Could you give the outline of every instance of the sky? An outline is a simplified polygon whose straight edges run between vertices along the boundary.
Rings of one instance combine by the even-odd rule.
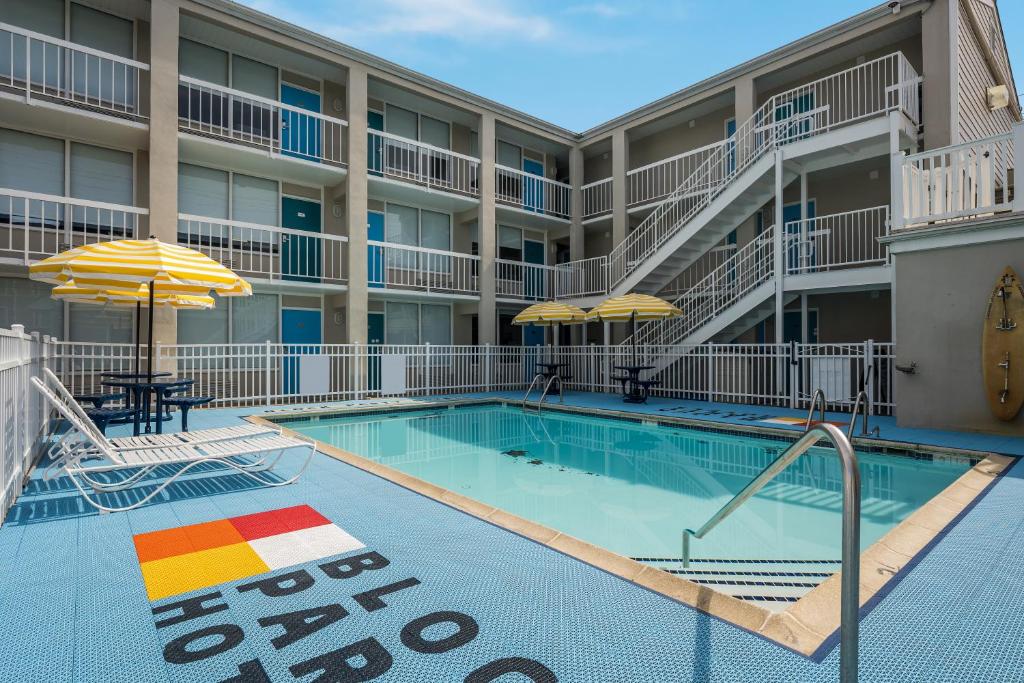
[[[244,4],[573,131],[580,132],[878,4],[875,0],[630,0],[594,2],[578,0],[241,0]],[[1001,0],[1000,9],[1017,81],[1024,84],[1024,0]]]

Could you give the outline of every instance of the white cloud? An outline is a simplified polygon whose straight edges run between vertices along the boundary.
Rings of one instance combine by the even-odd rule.
[[[625,9],[600,2],[591,4],[577,5],[573,5],[568,7],[563,11],[567,14],[588,14],[609,19],[625,15],[627,13]]]

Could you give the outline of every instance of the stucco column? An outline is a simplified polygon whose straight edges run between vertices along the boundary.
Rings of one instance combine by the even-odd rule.
[[[345,320],[346,339],[348,343],[366,343],[367,339],[367,142],[367,73],[365,68],[359,65],[349,66],[347,90],[348,144],[348,172],[345,184],[346,196],[346,221],[348,229],[348,285]]]
[[[956,2],[932,2],[921,16],[922,74],[922,108],[925,149],[942,147],[959,142],[956,132],[956,95],[952,84],[957,82],[956,36],[958,15]]]
[[[495,275],[496,238],[497,228],[495,212],[495,154],[496,142],[495,119],[492,114],[486,112],[481,115],[478,138],[481,161],[479,171],[480,203],[477,223],[478,229],[479,260],[478,277],[480,293],[480,299],[478,315],[478,336],[479,344],[495,344],[497,337],[497,321]]]
[[[616,246],[626,239],[629,231],[629,219],[627,209],[628,197],[627,174],[629,167],[629,155],[628,138],[625,130],[620,129],[613,132],[612,139],[613,217],[612,230],[612,247]]]
[[[575,147],[570,150],[569,163],[570,184],[572,185],[571,208],[571,220],[569,236],[570,254],[570,260],[580,260],[584,258],[584,249],[583,206],[582,189],[584,174],[584,163],[582,149]],[[569,327],[572,345],[579,345],[585,343],[585,325],[574,325]]]
[[[784,340],[784,282],[785,264],[783,211],[784,207],[783,153],[780,149],[775,151],[775,200],[774,269],[776,285],[775,298],[775,344],[782,344]]]
[[[178,89],[179,7],[177,0],[159,0],[151,3],[149,95],[149,161],[147,194],[148,198],[148,236],[156,237],[165,242],[177,243],[178,145],[177,133]],[[176,313],[168,307],[158,307],[154,314],[153,339],[156,344],[176,344]],[[158,370],[175,372],[176,368],[174,362],[161,360]],[[143,310],[142,335],[145,340],[148,321]]]
[[[737,128],[750,118],[757,109],[757,97],[756,86],[752,77],[747,76],[742,78],[737,81],[734,87],[735,113]]]

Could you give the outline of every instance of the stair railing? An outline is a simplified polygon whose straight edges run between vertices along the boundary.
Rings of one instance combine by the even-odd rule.
[[[860,545],[860,475],[856,455],[848,438],[834,425],[822,422],[810,428],[697,530],[687,529],[683,532],[682,560],[684,568],[689,566],[691,538],[701,539],[797,459],[824,438],[831,442],[841,462],[843,481],[841,595],[840,637],[840,682],[845,683],[857,683],[858,656]]]

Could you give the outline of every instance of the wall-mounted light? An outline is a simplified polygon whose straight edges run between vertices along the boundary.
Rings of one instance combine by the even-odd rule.
[[[987,101],[989,109],[993,111],[1004,108],[1008,106],[1010,97],[1008,88],[1004,85],[998,85],[987,88]]]

